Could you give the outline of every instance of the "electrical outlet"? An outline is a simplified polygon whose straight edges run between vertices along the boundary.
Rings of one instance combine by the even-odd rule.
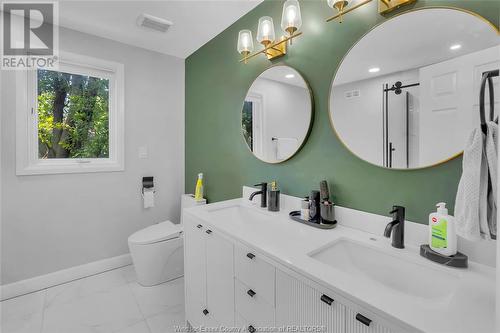
[[[138,154],[140,159],[147,159],[148,157],[148,147],[146,146],[142,146],[140,147],[139,148],[139,152]]]

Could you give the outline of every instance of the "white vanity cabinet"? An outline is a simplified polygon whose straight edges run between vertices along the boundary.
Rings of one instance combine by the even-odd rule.
[[[322,292],[303,281],[281,271],[277,269],[276,278],[276,324],[278,327],[291,325],[303,327],[310,326],[319,326],[323,328],[325,332],[334,333],[397,333],[383,325],[378,317],[358,307],[344,304],[336,295],[328,291]]]
[[[346,325],[345,332],[362,333],[396,333],[403,332],[400,330],[394,331],[388,327],[381,324],[379,320],[373,315],[368,314],[362,310],[358,311],[352,308],[346,307],[346,313],[345,311],[346,319]]]
[[[234,254],[235,276],[235,306],[236,316],[243,320],[244,324],[248,331],[253,331],[252,327],[275,327],[275,280],[276,268],[261,255],[257,253],[253,250],[240,244],[236,244]]]
[[[185,213],[184,217],[186,318],[192,327],[200,326],[211,327],[225,326],[230,327],[243,327],[250,332],[256,332],[260,328],[280,328],[290,326],[302,327],[321,326],[324,332],[333,333],[387,333],[404,332],[396,326],[366,311],[349,300],[338,296],[305,277],[286,268],[279,263],[227,236],[221,234],[210,225]]]
[[[185,287],[186,317],[192,326],[204,326],[208,327],[223,326],[234,327],[234,286],[233,243],[208,227],[189,216],[184,216],[184,235]]]
[[[307,284],[279,270],[278,269],[276,279],[276,322],[277,326],[288,326],[290,325],[302,327],[313,326],[319,326],[324,327],[321,331],[335,333],[345,333],[345,306],[338,302],[333,295],[319,292]]]

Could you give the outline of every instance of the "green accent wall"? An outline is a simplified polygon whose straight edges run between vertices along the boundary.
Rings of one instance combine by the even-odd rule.
[[[354,43],[374,26],[397,13],[392,13],[385,17],[378,14],[376,0],[345,16],[344,24],[326,23],[325,19],[332,13],[325,0],[302,0],[303,35],[294,41],[287,55],[271,63],[263,56],[259,56],[244,65],[239,62],[240,56],[235,49],[239,30],[249,28],[255,35],[259,17],[266,15],[273,16],[278,36],[283,1],[267,0],[191,55],[186,61],[186,158],[185,187],[187,194],[194,191],[197,173],[204,172],[206,198],[211,202],[240,197],[242,185],[252,185],[262,181],[277,180],[283,193],[301,197],[307,195],[311,189],[318,189],[320,180],[329,180],[334,201],[339,205],[386,216],[394,203],[407,207],[407,219],[427,224],[428,214],[435,210],[435,203],[442,201],[447,202],[452,212],[461,171],[461,158],[457,158],[441,165],[425,169],[400,171],[381,168],[370,164],[351,154],[338,139],[329,123],[328,104],[331,81],[343,57]],[[277,63],[287,64],[298,70],[308,81],[314,94],[315,112],[313,128],[305,145],[292,159],[280,164],[267,164],[254,157],[246,146],[240,126],[242,104],[247,91],[254,79],[269,66]],[[401,11],[428,6],[449,6],[463,8],[480,14],[498,26],[500,14],[500,4],[497,0],[485,1],[430,1],[420,0]]]

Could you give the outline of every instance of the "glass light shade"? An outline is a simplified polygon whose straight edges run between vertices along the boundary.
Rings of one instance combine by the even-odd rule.
[[[259,20],[257,37],[256,38],[259,43],[266,45],[271,43],[274,42],[275,38],[275,33],[273,19],[268,16],[264,16],[266,17],[261,17]]]
[[[342,0],[327,0],[328,6],[332,8],[333,9],[341,10],[341,9],[346,7],[348,5],[348,1]]]
[[[247,54],[253,52],[254,48],[252,33],[250,30],[242,30],[239,32],[237,49],[240,54]]]
[[[283,30],[291,35],[296,31],[299,30],[302,24],[301,13],[300,6],[298,0],[288,0],[284,3],[282,17],[281,26]]]

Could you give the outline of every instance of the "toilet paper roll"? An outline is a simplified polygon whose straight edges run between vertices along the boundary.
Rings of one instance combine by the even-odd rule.
[[[149,208],[154,207],[154,190],[153,188],[147,189],[145,188],[143,191],[143,198],[144,208]]]

